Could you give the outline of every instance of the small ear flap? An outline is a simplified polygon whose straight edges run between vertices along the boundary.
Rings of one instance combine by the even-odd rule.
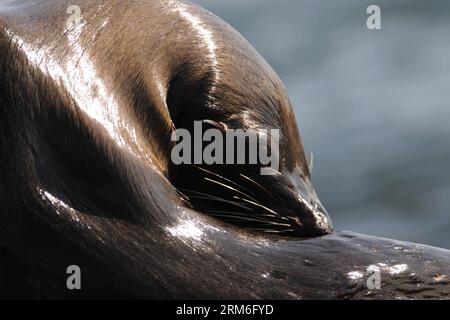
[[[312,151],[310,151],[310,155],[308,160],[307,158],[308,166],[310,174],[311,176],[312,172],[314,163],[314,155]]]

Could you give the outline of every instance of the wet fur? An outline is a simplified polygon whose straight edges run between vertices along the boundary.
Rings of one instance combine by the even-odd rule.
[[[1,297],[58,298],[277,298],[298,299],[331,298],[449,298],[450,292],[448,282],[435,282],[435,274],[450,274],[450,254],[446,250],[343,232],[306,240],[250,233],[240,228],[226,224],[190,208],[172,182],[168,157],[173,127],[198,118],[241,123],[239,108],[250,103],[249,124],[284,127],[283,135],[294,145],[282,147],[287,157],[284,166],[289,169],[300,167],[302,175],[309,180],[309,173],[296,126],[283,126],[295,122],[287,96],[277,75],[234,30],[216,17],[197,7],[186,4],[213,30],[220,32],[220,65],[211,67],[204,48],[181,19],[167,10],[165,1],[110,1],[100,9],[98,1],[80,1],[83,14],[91,23],[82,39],[102,78],[120,99],[124,118],[141,133],[146,153],[151,155],[149,160],[139,159],[113,142],[103,128],[81,112],[65,87],[34,66],[5,31],[10,30],[31,42],[38,40],[53,47],[53,56],[63,58],[67,44],[63,40],[67,3],[60,1],[0,1],[0,238],[0,293]],[[403,263],[408,265],[408,273],[397,275],[383,274],[383,290],[368,293],[364,282],[351,282],[347,276],[349,271],[364,270],[368,265],[386,261],[390,264]],[[66,267],[72,264],[81,266],[83,291],[66,290]],[[190,237],[183,237],[176,233],[177,228],[187,223],[201,233]],[[151,75],[156,69],[166,92],[165,98],[160,96]],[[59,205],[44,198],[37,188],[47,191],[62,201]],[[221,83],[211,83],[212,68],[221,68]],[[228,106],[208,115],[208,106],[224,103]],[[113,27],[98,29],[105,18],[115,22]],[[132,14],[134,19],[123,19],[124,13]],[[218,87],[211,95],[211,85]],[[89,41],[96,34],[96,42]]]

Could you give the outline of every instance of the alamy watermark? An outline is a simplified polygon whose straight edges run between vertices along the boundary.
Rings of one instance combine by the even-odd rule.
[[[371,14],[370,15],[367,19],[366,24],[368,29],[371,30],[380,30],[381,28],[381,8],[377,5],[371,5],[366,9],[367,14]]]
[[[369,266],[367,269],[367,273],[370,274],[366,281],[366,285],[369,290],[377,290],[381,289],[381,268],[378,266]]]
[[[66,25],[67,29],[69,29],[73,27],[76,27],[81,21],[81,8],[77,5],[71,5],[67,8],[66,12],[69,16],[66,21]]]
[[[81,290],[81,270],[79,266],[75,265],[71,265],[67,267],[66,272],[69,275],[66,281],[66,285],[69,290]]]
[[[280,138],[279,129],[260,129],[256,130],[250,129],[245,130],[241,129],[224,129],[223,131],[215,128],[207,129],[203,134],[203,121],[194,121],[193,137],[188,129],[176,129],[173,133],[171,139],[177,143],[172,150],[171,155],[171,160],[175,165],[186,164],[205,164],[209,165],[216,164],[258,164],[262,166],[260,170],[260,175],[273,175],[277,173],[279,169],[279,140]]]

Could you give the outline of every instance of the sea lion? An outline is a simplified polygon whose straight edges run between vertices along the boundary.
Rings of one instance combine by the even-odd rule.
[[[411,277],[433,291],[424,293],[441,297],[449,296],[448,287],[442,285],[449,273],[449,255],[447,251],[346,233],[317,237],[332,233],[331,221],[313,189],[294,115],[287,94],[279,77],[243,37],[221,19],[193,4],[181,1],[79,1],[75,8],[67,1],[7,1],[0,2],[0,137],[2,172],[0,183],[1,232],[0,237],[2,277],[16,270],[21,296],[47,298],[135,297],[140,298],[357,298],[365,291],[361,285],[367,267],[382,262],[388,288],[374,295],[386,297],[418,297],[423,292],[409,291]],[[172,133],[178,128],[190,129],[195,120],[217,127],[255,129],[278,128],[280,132],[279,170],[274,175],[260,176],[258,167],[248,165],[176,166],[171,163]],[[71,265],[78,265],[82,271],[82,290],[68,290],[65,270]],[[80,12],[79,20],[67,17],[75,12]],[[400,263],[400,273],[389,272]],[[422,259],[429,259],[430,263],[424,268]]]

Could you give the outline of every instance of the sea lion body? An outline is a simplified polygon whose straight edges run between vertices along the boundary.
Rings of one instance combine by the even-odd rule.
[[[216,16],[188,2],[168,1],[79,1],[80,18],[73,25],[71,3],[63,1],[0,1],[0,139],[2,171],[0,182],[0,237],[2,278],[13,272],[21,288],[19,296],[49,298],[135,297],[142,298],[364,298],[367,267],[377,265],[381,267],[383,290],[370,292],[369,297],[400,298],[449,297],[448,282],[450,255],[446,250],[375,238],[345,232],[311,239],[300,239],[293,236],[310,237],[331,233],[331,223],[312,188],[300,138],[288,97],[278,76],[237,32]],[[280,174],[260,179],[248,170],[250,184],[261,199],[260,210],[276,211],[289,227],[282,229],[278,221],[270,220],[266,231],[275,231],[274,235],[243,228],[208,216],[195,205],[190,207],[178,187],[199,177],[188,168],[174,168],[170,163],[171,136],[175,128],[188,128],[193,120],[206,120],[232,127],[254,128],[275,127],[281,130]],[[66,268],[77,264],[82,270],[83,290],[67,290]],[[236,171],[216,166],[222,176],[232,175]],[[254,206],[246,215],[258,214]]]

